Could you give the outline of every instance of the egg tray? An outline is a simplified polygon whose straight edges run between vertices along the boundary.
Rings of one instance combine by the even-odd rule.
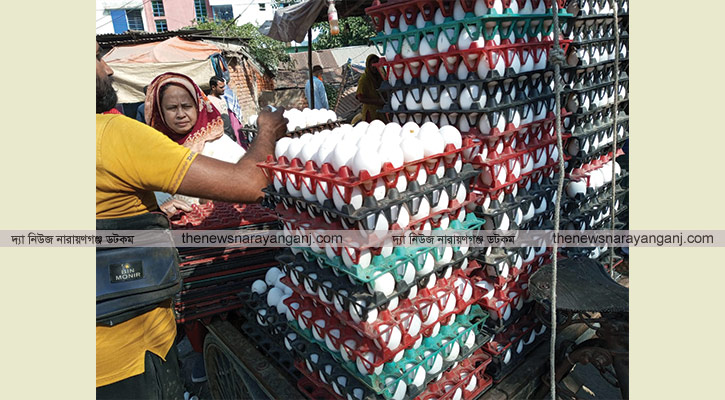
[[[395,270],[391,271],[396,281],[395,288],[392,294],[386,296],[380,292],[370,292],[369,288],[363,287],[361,283],[354,282],[350,279],[336,274],[333,269],[321,268],[315,263],[306,262],[303,258],[298,256],[294,262],[281,262],[287,276],[289,276],[293,283],[304,282],[306,286],[310,286],[315,291],[322,289],[327,299],[333,298],[345,311],[353,307],[362,319],[367,319],[368,313],[374,309],[387,309],[389,303],[395,298],[401,299],[409,298],[411,293],[417,293],[418,289],[425,287],[424,283],[428,281],[431,275],[435,274],[437,279],[442,278],[451,270],[464,269],[469,273],[468,261],[476,257],[478,252],[474,250],[464,255],[459,252],[455,253],[454,260],[448,263],[435,266],[433,270],[421,275],[416,274],[415,278],[409,283],[402,279],[400,271]]]
[[[591,217],[576,215],[565,218],[562,222],[562,229],[567,228],[571,231],[571,227],[570,223],[575,226],[583,226],[588,230],[594,230],[609,229],[611,225],[611,216],[604,217],[599,221],[593,224],[589,221]],[[620,207],[614,213],[616,219],[628,211],[628,205],[622,204],[622,200],[620,200]],[[625,224],[624,223],[615,221],[615,230],[622,230]],[[585,222],[581,220],[585,218]]]
[[[203,205],[191,205],[192,212],[181,212],[176,214],[170,218],[171,228],[175,230],[219,230],[223,229],[244,227],[268,223],[276,221],[276,216],[264,207],[254,204],[241,204],[221,202],[209,202]]]
[[[345,361],[339,354],[331,352],[326,345],[322,344],[313,338],[309,329],[303,329],[294,321],[290,321],[290,326],[298,333],[301,340],[293,343],[293,347],[305,358],[312,352],[312,344],[318,344],[325,354],[329,355],[353,377],[364,384],[371,390],[387,399],[391,397],[391,390],[396,387],[401,379],[411,388],[412,378],[405,375],[421,366],[425,369],[433,358],[443,353],[444,348],[454,343],[463,343],[465,338],[470,334],[474,334],[475,340],[471,347],[459,346],[465,348],[455,360],[443,362],[440,371],[444,371],[450,366],[467,358],[490,338],[490,334],[480,329],[487,316],[478,308],[474,308],[468,316],[459,315],[451,326],[442,327],[439,335],[433,338],[425,338],[418,349],[410,349],[406,350],[401,361],[386,363],[381,373],[372,375],[361,375],[354,362]],[[421,394],[423,388],[433,380],[436,375],[426,376],[424,384],[417,388],[417,392],[408,393],[409,399]],[[456,333],[459,327],[465,328],[460,333]],[[386,384],[387,378],[395,378]],[[446,345],[442,341],[450,338]],[[431,352],[427,355],[423,353],[427,351]]]
[[[496,78],[502,76],[513,76],[522,72],[547,70],[548,58],[554,42],[548,38],[540,41],[535,37],[528,40],[518,39],[514,42],[504,38],[499,45],[494,45],[490,42],[480,48],[475,41],[468,49],[458,49],[458,45],[451,45],[447,52],[404,58],[398,53],[393,60],[382,58],[374,65],[381,69],[382,78],[394,86],[397,80],[404,79],[406,71],[411,79],[421,79],[421,72],[425,69],[429,76],[438,76],[440,68],[444,68],[448,75],[458,75],[460,64],[464,64],[469,73],[468,78],[473,74],[480,79],[479,67],[486,73],[482,79]],[[565,53],[568,48],[571,40],[562,39],[559,44]],[[480,66],[483,61],[488,65]],[[530,56],[532,67],[528,62]]]
[[[565,88],[563,94],[569,98],[567,106],[567,109],[573,112],[580,110],[585,112],[597,107],[602,107],[608,104],[613,104],[615,96],[614,80],[604,82],[584,88],[574,88],[576,89]],[[627,98],[629,83],[626,73],[622,72],[620,75],[619,90],[617,91],[619,99]],[[605,94],[608,102],[604,102]],[[600,99],[597,103],[597,98]],[[589,103],[589,106],[584,105]]]
[[[282,345],[283,335],[273,335],[268,331],[263,329],[255,322],[248,320],[243,320],[240,325],[241,330],[250,338],[252,343],[267,356],[266,358],[272,360],[287,376],[291,381],[296,381],[302,377],[302,375],[295,365],[295,360],[292,353]]]
[[[316,194],[317,188],[322,189],[326,199],[333,198],[333,192],[337,191],[345,202],[349,204],[352,188],[357,188],[366,196],[372,196],[379,178],[387,189],[394,188],[399,176],[404,176],[411,180],[417,176],[420,169],[424,168],[428,175],[434,175],[441,164],[444,168],[453,168],[456,162],[461,160],[461,154],[466,150],[475,148],[480,145],[477,139],[466,135],[462,140],[462,146],[457,148],[452,144],[447,144],[442,153],[428,156],[412,162],[404,163],[401,167],[395,168],[388,162],[383,164],[380,173],[371,176],[365,169],[356,177],[348,166],[341,167],[339,171],[335,171],[331,165],[327,163],[318,168],[311,160],[303,163],[298,159],[289,160],[283,155],[276,162],[271,154],[266,161],[257,164],[270,181],[279,181],[283,187],[289,182],[295,189],[302,190],[303,186],[312,194]]]
[[[516,351],[523,339],[528,337],[526,335],[517,337],[515,343],[508,343],[503,354],[492,356],[492,361],[486,369],[486,373],[492,377],[494,383],[499,383],[507,376],[525,361],[527,357],[539,344],[547,342],[549,335],[548,330],[543,333],[534,337],[532,342],[528,344],[524,341],[520,353]],[[513,355],[506,361],[506,351]],[[539,323],[539,327],[545,326]]]
[[[399,352],[414,345],[421,338],[434,336],[444,323],[449,324],[459,315],[465,314],[478,297],[478,291],[461,271],[455,271],[450,278],[437,280],[433,287],[420,289],[413,299],[403,299],[395,310],[382,309],[374,320],[370,317],[359,322],[353,320],[348,310],[339,311],[330,304],[321,302],[317,296],[308,294],[305,289],[294,285],[287,277],[284,283],[294,291],[293,295],[285,300],[292,318],[298,322],[302,328],[314,330],[313,336],[328,339],[335,349],[339,349],[343,343],[352,340],[357,343],[354,349],[345,344],[346,351],[353,356],[349,359],[360,359],[367,350],[375,356],[373,360],[361,361],[369,372],[390,360]],[[439,310],[445,310],[441,303],[445,305],[450,298],[456,300],[455,308],[444,313],[441,311],[438,317],[425,326],[421,325],[420,330],[413,335],[409,333],[408,328],[414,315],[418,315],[420,321],[425,322],[435,317],[429,314],[433,304],[437,304]],[[446,287],[450,282],[464,281],[471,289],[471,296],[467,301],[463,300],[457,287]],[[400,344],[391,349],[387,341],[395,327],[401,332]],[[337,330],[338,334],[330,335],[330,330]]]
[[[406,204],[411,216],[417,213],[420,198],[426,197],[432,206],[437,206],[441,191],[445,190],[450,201],[454,200],[460,187],[466,187],[479,172],[469,165],[463,165],[459,172],[452,168],[446,169],[442,178],[434,174],[428,176],[425,184],[421,185],[415,180],[409,182],[406,191],[401,193],[395,187],[389,188],[383,199],[377,200],[374,195],[367,195],[363,197],[362,205],[357,210],[351,204],[344,204],[339,211],[329,198],[322,204],[292,195],[283,187],[278,190],[271,186],[262,190],[277,203],[282,205],[285,209],[293,208],[300,215],[306,211],[312,218],[323,216],[326,223],[331,224],[339,220],[343,225],[343,229],[348,229],[355,226],[360,222],[369,225],[367,229],[372,229],[376,224],[367,224],[367,220],[373,215],[384,213],[390,224],[397,222],[398,210],[401,205]]]
[[[570,23],[563,27],[562,31],[564,37],[571,38],[576,42],[582,40],[587,40],[599,38],[613,38],[615,31],[614,16],[613,13],[603,15],[598,17],[578,18],[570,19]],[[626,35],[629,30],[629,20],[628,15],[619,15],[618,20],[619,31],[621,36]],[[574,15],[572,10],[570,10],[572,16]]]
[[[595,195],[591,197],[587,197],[585,201],[581,201],[567,197],[566,201],[562,201],[562,211],[567,219],[575,219],[576,215],[579,214],[586,216],[590,216],[591,214],[598,213],[600,208],[608,206],[611,204],[611,183],[608,183],[605,190],[597,190]],[[616,196],[618,201],[623,202],[628,193],[628,189],[617,183],[616,190]]]
[[[330,384],[330,386],[325,385],[325,390],[333,386],[331,391],[334,396],[336,393],[336,389],[342,393],[346,399],[371,400],[377,400],[381,398],[375,392],[361,382],[356,377],[341,366],[335,358],[322,346],[313,341],[309,341],[293,332],[286,337],[286,343],[289,343],[289,347],[295,355],[297,360],[296,365],[300,372],[311,379],[314,377],[319,385],[322,375]],[[341,378],[344,382],[344,386],[342,385]]]
[[[517,14],[513,13],[499,14],[491,14],[479,16],[469,16],[460,20],[450,19],[440,24],[436,24],[428,20],[425,27],[409,29],[403,32],[396,28],[396,32],[388,34],[380,32],[370,39],[376,47],[380,54],[388,55],[388,46],[392,47],[392,53],[401,54],[403,41],[407,41],[412,51],[419,52],[421,42],[425,41],[432,50],[437,50],[440,35],[443,34],[449,46],[457,44],[461,32],[465,30],[471,40],[475,41],[482,37],[487,41],[509,39],[509,40],[534,38],[540,36],[550,36],[553,30],[552,11],[545,14]],[[560,10],[559,15],[560,24],[562,28],[566,25],[566,21],[574,16]]]
[[[597,88],[605,85],[613,86],[615,74],[614,62],[610,63],[606,63],[597,67],[590,67],[565,70],[562,76],[562,80],[565,86],[564,92],[579,92]],[[625,69],[618,67],[620,83],[629,79]]]
[[[291,330],[288,325],[286,315],[278,313],[277,308],[269,306],[266,301],[267,291],[262,295],[251,290],[250,285],[248,285],[236,294],[239,299],[244,305],[238,312],[245,318],[253,328],[252,331],[264,336],[276,338],[280,343]],[[245,331],[251,338],[252,335]]]
[[[304,388],[311,392],[316,389],[320,394],[320,398],[324,398],[319,390],[325,390],[325,394],[337,399],[377,400],[383,398],[362,385],[357,385],[351,388],[347,383],[356,381],[345,369],[339,367],[330,356],[320,349],[319,353],[315,352],[311,353],[317,355],[317,363],[309,359],[297,360],[296,366],[311,382]],[[485,373],[485,369],[490,363],[491,356],[479,349],[441,374],[441,380],[430,383],[415,399],[448,399],[458,388],[467,386],[470,381],[470,376],[476,376],[477,383],[462,399],[473,399],[485,391],[491,385],[492,381]],[[314,343],[308,345],[318,350],[319,346]],[[413,399],[409,394],[399,399]],[[409,388],[416,390],[415,385],[410,385]],[[463,373],[468,377],[461,380]]]
[[[325,129],[332,130],[335,128],[340,126],[345,123],[345,119],[339,119],[335,121],[329,121],[325,123],[315,125],[303,128],[299,128],[292,131],[288,131],[287,134],[288,137],[298,137],[304,134],[309,133],[314,133]]]
[[[317,381],[312,381],[309,376],[304,376],[297,381],[297,389],[307,400],[325,400],[329,399],[340,400],[346,400],[338,395],[337,395],[329,388],[321,386],[321,382]],[[301,367],[297,366],[298,370]]]
[[[611,152],[612,147],[611,143],[600,145],[595,149],[593,146],[593,139],[596,138],[599,144],[608,137],[613,138],[613,121],[609,122],[595,127],[591,127],[586,133],[581,132],[577,135],[573,135],[570,140],[566,145],[566,153],[571,157],[567,166],[569,172],[575,168],[579,168],[604,155]],[[617,122],[618,129],[617,149],[621,149],[629,138],[629,117],[625,114],[623,120],[618,117]],[[579,149],[578,153],[574,155],[569,154],[568,147],[572,140],[577,140]],[[585,142],[588,151],[582,151],[582,142]]]
[[[529,300],[528,291],[518,287],[510,288],[503,292],[496,291],[491,298],[486,297],[479,299],[477,304],[489,313],[489,317],[486,321],[485,327],[493,332],[500,332],[515,322],[520,317],[530,312],[534,302]]]
[[[553,210],[553,203],[548,202],[544,203],[539,197],[539,204],[545,206],[537,210],[533,204],[534,199],[530,198],[526,200],[507,204],[503,207],[495,209],[490,209],[486,211],[487,215],[483,215],[483,211],[474,211],[478,217],[485,220],[484,230],[489,231],[511,231],[528,230],[541,227],[548,218]],[[523,207],[528,207],[527,213],[531,211],[532,215],[519,214]],[[493,247],[499,247],[500,242],[497,241],[495,246],[493,246],[493,239],[489,239],[489,244]],[[477,206],[477,210],[482,209]]]
[[[473,276],[489,282],[494,289],[501,288],[507,283],[519,281],[521,276],[526,276],[536,271],[541,266],[549,262],[551,255],[551,251],[544,247],[545,251],[535,255],[535,249],[530,248],[532,258],[526,262],[521,255],[523,248],[510,248],[501,253],[490,254],[485,256],[479,256],[474,260],[470,262],[474,271]]]
[[[485,185],[479,179],[470,187],[475,191],[486,194],[493,194],[498,193],[503,190],[504,193],[512,193],[514,184],[520,188],[524,188],[531,182],[537,181],[543,177],[553,177],[558,170],[558,160],[553,160],[540,167],[527,172],[522,172],[517,179],[511,173],[507,173],[505,182],[500,182],[497,178],[494,186],[489,185]],[[566,162],[569,157],[565,154],[561,154]],[[548,154],[547,159],[552,159]],[[523,151],[520,156],[523,156]]]
[[[471,164],[483,173],[486,172],[492,173],[491,169],[498,169],[507,166],[510,162],[515,160],[520,162],[520,169],[523,169],[528,163],[527,158],[531,157],[534,164],[541,163],[543,154],[548,158],[557,158],[551,155],[559,153],[556,147],[556,137],[548,136],[542,136],[542,140],[538,140],[537,138],[529,139],[528,143],[518,140],[511,136],[507,142],[504,138],[500,145],[493,147],[490,151],[487,146],[485,153],[483,152],[472,157]],[[562,140],[566,140],[570,138],[572,134],[566,133],[562,133]],[[496,147],[502,149],[499,153]],[[543,168],[541,164],[538,168]],[[532,166],[532,170],[536,168]],[[557,153],[554,153],[555,148]]]
[[[603,68],[611,66],[613,67],[615,60],[607,60],[599,61],[596,63],[591,63],[587,65],[570,65],[565,65],[561,67],[562,80],[570,85],[574,82],[575,78],[572,77],[572,74],[587,72],[591,70]],[[624,57],[619,57],[619,71],[629,71],[629,59]],[[573,51],[573,44],[570,48],[570,52]]]
[[[446,79],[442,81],[438,79],[437,75],[430,76],[427,82],[423,82],[418,78],[412,78],[410,84],[406,84],[403,80],[397,80],[392,85],[388,80],[384,80],[378,90],[385,93],[388,93],[412,87],[413,88],[444,86],[447,84],[452,84],[460,82],[465,82],[457,78],[457,71],[451,74]],[[549,80],[553,78],[553,70],[549,69],[529,71],[511,75],[490,77],[486,79],[481,79],[477,77],[471,80],[480,81],[485,84],[492,83],[500,84],[509,81],[513,82],[523,80],[531,84],[538,86],[540,82],[543,82],[543,78],[547,78],[547,84],[549,84]]]
[[[426,388],[425,392],[421,393],[415,400],[443,400],[456,399],[456,392],[461,388],[461,394],[459,398],[463,400],[469,400],[476,399],[492,386],[493,381],[485,372],[487,367],[491,361],[490,355],[479,348],[467,358],[461,361],[460,363],[445,371],[440,379],[430,383]],[[475,384],[471,387],[472,377],[476,378]]]
[[[378,32],[384,31],[386,21],[394,31],[399,31],[399,22],[402,17],[410,27],[415,25],[418,14],[422,15],[424,20],[430,24],[436,11],[440,10],[442,15],[449,19],[453,17],[454,3],[443,0],[394,0],[383,3],[379,0],[374,0],[370,7],[365,8],[365,12],[372,20],[374,28]],[[512,0],[499,1],[498,7],[495,0],[486,0],[487,12],[488,16],[503,15],[516,15],[510,7]],[[551,13],[551,1],[541,0],[530,0],[532,13],[527,15],[541,15],[541,11]],[[464,12],[469,13],[469,19],[474,12],[476,0],[461,0],[460,3]],[[563,10],[566,0],[558,0],[559,10]],[[517,1],[518,9],[522,8],[527,4],[523,1]],[[543,10],[539,7],[542,2],[544,6]]]
[[[268,248],[250,248],[229,250],[224,248],[208,248],[216,250],[226,250],[223,252],[211,252],[197,253],[192,256],[188,255],[181,255],[180,258],[179,266],[182,279],[193,280],[199,277],[214,276],[227,273],[232,269],[243,271],[257,270],[266,268],[266,265],[273,262],[277,250]]]
[[[387,93],[386,105],[379,111],[385,113],[424,113],[435,112],[458,113],[491,113],[496,112],[505,113],[511,113],[513,109],[536,102],[541,102],[548,105],[547,110],[553,109],[553,105],[551,101],[554,97],[554,93],[548,85],[544,85],[541,91],[530,82],[517,80],[515,86],[519,86],[514,91],[514,86],[502,81],[476,80],[446,82],[441,84],[411,84],[402,89],[393,90]],[[438,106],[427,108],[421,104],[427,94],[432,103],[439,103],[443,93],[448,93],[451,98],[451,106],[444,110]],[[465,93],[469,94],[471,101],[470,108],[465,108],[460,105],[461,97]],[[408,96],[421,108],[417,109],[410,109],[406,100]],[[399,103],[398,109],[394,109],[392,105],[393,99]],[[485,105],[481,105],[481,100],[485,101]],[[483,92],[485,87],[489,93]],[[450,94],[456,92],[456,97]],[[504,86],[508,86],[507,90]]]
[[[367,283],[377,278],[383,274],[401,266],[402,265],[409,262],[420,263],[415,267],[420,268],[424,265],[425,259],[415,260],[421,256],[432,251],[436,246],[429,247],[411,247],[398,247],[399,250],[393,250],[393,254],[387,257],[383,257],[379,254],[372,256],[370,263],[364,266],[360,264],[362,250],[351,248],[347,248],[343,249],[349,257],[351,265],[349,266],[338,256],[331,260],[326,254],[318,254],[308,248],[302,247],[293,249],[302,253],[307,261],[313,261],[322,266],[327,266],[333,268],[338,271],[345,273],[362,282]],[[459,230],[477,230],[484,223],[474,215],[469,214],[461,225],[457,220],[451,223],[450,229]]]
[[[613,11],[606,13],[602,13],[601,10],[612,0],[570,0],[568,6],[569,11],[573,12],[576,10],[577,19],[592,18],[600,18],[608,16],[613,16]],[[628,15],[629,0],[618,0],[617,2],[619,10],[618,15]],[[577,5],[575,10],[570,7],[575,4]],[[596,11],[597,5],[600,10]]]
[[[570,67],[584,68],[593,65],[599,65],[605,62],[611,62],[615,60],[614,49],[615,44],[614,40],[608,38],[607,40],[597,41],[591,41],[583,43],[570,43],[570,49],[569,54],[576,53],[576,65],[569,64]],[[619,49],[619,55],[620,61],[624,59],[628,60],[629,54],[628,37],[624,37],[620,42]],[[600,56],[605,52],[609,55],[606,60],[602,60]]]

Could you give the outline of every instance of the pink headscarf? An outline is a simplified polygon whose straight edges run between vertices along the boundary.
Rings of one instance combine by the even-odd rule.
[[[224,134],[223,122],[220,114],[201,90],[189,77],[176,73],[169,72],[158,76],[149,85],[145,102],[145,118],[148,124],[166,135],[176,142],[196,152],[201,152],[206,142],[216,140]],[[197,106],[198,117],[196,123],[190,132],[185,135],[180,135],[171,130],[165,121],[161,108],[161,89],[168,84],[172,84],[185,88],[190,94]]]

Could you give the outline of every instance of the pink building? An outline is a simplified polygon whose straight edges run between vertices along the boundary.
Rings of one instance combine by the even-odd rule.
[[[147,23],[147,31],[154,32],[172,31],[191,26],[195,20],[213,19],[212,15],[212,11],[208,0],[151,0],[144,3],[144,12]]]

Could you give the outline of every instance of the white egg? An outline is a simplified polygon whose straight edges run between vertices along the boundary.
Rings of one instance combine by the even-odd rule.
[[[434,40],[434,35],[428,32],[425,36],[420,39],[419,52],[418,50],[420,56],[427,56],[436,53],[437,48],[432,48],[429,43]],[[419,15],[420,18],[423,15]]]
[[[468,68],[465,63],[464,64],[463,62],[459,64],[456,75],[459,80],[464,81],[468,79],[469,72]]]
[[[372,134],[378,134],[378,135],[385,129],[386,125],[383,121],[379,120],[374,120],[368,124],[366,131],[366,136],[368,136]]]
[[[445,144],[452,144],[456,149],[460,149],[462,145],[462,137],[460,131],[456,127],[450,126],[445,126],[440,128],[440,134],[443,139]]]
[[[405,102],[406,108],[411,111],[421,110],[422,105],[416,101],[416,98],[420,98],[420,90],[417,88],[413,88],[409,90],[407,94],[406,93]]]
[[[566,191],[567,195],[571,198],[575,198],[576,194],[585,194],[586,190],[586,184],[585,180],[581,180],[577,181],[570,181],[567,186]]]
[[[430,206],[429,200],[425,197],[421,199],[420,205],[417,213],[411,217],[412,222],[413,221],[417,221],[423,218],[425,218],[429,216],[431,211]]]
[[[394,292],[395,286],[395,279],[393,275],[389,272],[383,274],[374,280],[371,285],[374,292],[378,292],[382,293],[386,297],[390,296]]]
[[[353,159],[352,166],[352,171],[356,176],[360,176],[361,171],[365,170],[372,176],[379,174],[381,169],[381,162],[379,154],[377,151],[377,147],[373,149],[372,147],[362,147]]]
[[[422,108],[425,110],[435,110],[439,109],[439,102],[433,100],[432,95],[431,97],[429,89],[427,89],[423,91],[423,95],[421,101]]]
[[[401,148],[399,143],[395,143],[387,142],[383,141],[378,149],[379,156],[382,164],[389,162],[395,168],[399,168],[403,166],[404,162],[404,154]]]
[[[454,20],[459,21],[465,18],[465,14],[466,14],[461,4],[460,0],[456,0],[454,4],[453,12],[453,16]]]
[[[453,99],[452,101],[451,95],[448,90],[444,90],[443,92],[442,90],[439,100],[439,105],[441,110],[449,110],[453,104]],[[446,122],[447,124],[447,119]],[[440,125],[443,126],[445,125]]]
[[[416,123],[412,121],[406,123],[401,127],[400,134],[401,138],[405,140],[406,139],[412,135],[417,137],[418,134],[421,127]]]
[[[335,206],[338,210],[342,210],[343,205],[349,204],[355,209],[359,209],[362,205],[363,200],[363,196],[361,190],[357,186],[352,189],[351,195],[350,202],[346,203],[342,197],[337,189],[332,191],[333,195],[333,202]]]
[[[482,0],[477,0],[474,7],[474,14],[479,17],[487,14],[488,12],[488,8],[486,3]],[[515,4],[515,1],[511,2]]]
[[[286,150],[283,154],[290,162],[293,158],[297,158],[305,143],[303,143],[300,139],[296,138],[291,140]]]
[[[267,287],[266,283],[262,280],[257,280],[253,283],[252,288],[252,292],[262,295],[263,294],[267,291]]]
[[[459,100],[459,105],[462,110],[467,110],[471,109],[473,103],[478,101],[472,99],[479,96],[479,87],[475,85],[470,85],[466,90],[462,90]],[[462,129],[464,131],[468,131],[463,129]]]
[[[269,286],[273,286],[275,282],[279,277],[280,275],[284,275],[284,274],[279,268],[275,267],[270,267],[272,268],[269,268],[265,275],[265,283]]]
[[[333,151],[332,155],[331,164],[334,169],[338,171],[344,166],[348,165],[353,158],[357,152],[357,148],[353,146],[352,147],[348,141],[343,140],[336,145]]]
[[[446,53],[452,45],[450,40],[448,38],[454,36],[455,32],[454,30],[450,28],[440,32],[437,43],[437,47],[438,53]],[[454,44],[456,43],[454,37]]]
[[[284,295],[283,291],[276,287],[272,287],[267,294],[266,300],[269,307],[276,307],[279,302],[280,298]]]
[[[283,155],[287,150],[287,149],[292,141],[292,139],[288,137],[284,137],[282,138],[276,142],[275,149],[275,159],[277,159]]]
[[[417,50],[413,50],[413,49],[409,40],[403,40],[401,51],[401,54],[404,59],[413,58],[418,56],[419,54]]]

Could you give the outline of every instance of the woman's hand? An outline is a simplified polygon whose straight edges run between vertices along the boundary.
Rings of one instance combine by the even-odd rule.
[[[192,211],[192,207],[184,201],[179,199],[171,198],[165,202],[160,206],[161,210],[169,217],[173,216],[175,214],[179,211],[183,211],[188,212]]]

